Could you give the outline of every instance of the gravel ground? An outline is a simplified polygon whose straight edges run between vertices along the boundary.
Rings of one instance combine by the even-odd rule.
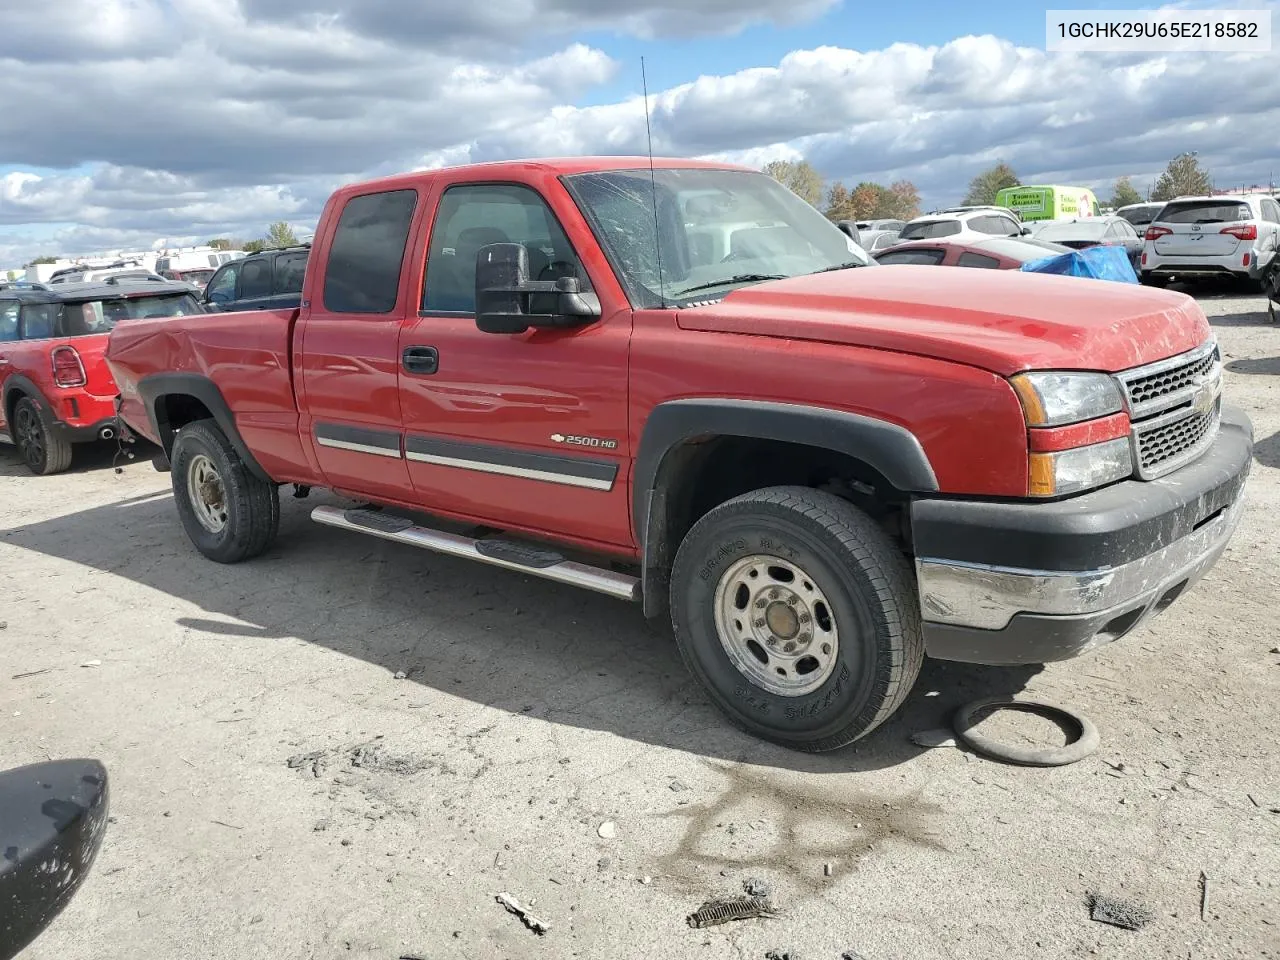
[[[1228,395],[1254,416],[1258,448],[1243,526],[1216,570],[1153,625],[1090,657],[1036,671],[930,664],[901,714],[856,748],[813,758],[765,745],[729,728],[688,677],[670,642],[617,601],[311,524],[307,511],[327,497],[285,501],[281,537],[264,559],[232,568],[206,562],[189,545],[175,517],[166,476],[137,461],[114,474],[111,451],[81,451],[72,474],[40,479],[27,476],[9,447],[0,454],[0,714],[5,722],[0,768],[64,755],[100,757],[111,771],[113,821],[94,869],[70,907],[24,956],[34,960],[321,958],[763,958],[770,948],[815,960],[854,951],[869,960],[989,957],[1280,958],[1280,659],[1275,621],[1276,532],[1280,529],[1280,330],[1268,324],[1262,299],[1202,295],[1228,357]],[[980,696],[1020,691],[1081,709],[1102,731],[1096,756],[1064,769],[1015,769],[951,748],[917,748],[909,735],[945,725],[953,707]],[[739,892],[748,877],[771,883],[778,916],[696,930],[684,918],[706,898]],[[1090,893],[1151,920],[1135,932],[1090,920]],[[506,891],[551,925],[538,937],[494,900]],[[991,720],[1018,737],[1045,737],[1032,721]],[[1202,914],[1200,872],[1209,878]]]

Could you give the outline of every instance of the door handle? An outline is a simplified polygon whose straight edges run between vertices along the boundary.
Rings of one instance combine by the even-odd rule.
[[[435,374],[438,370],[439,356],[436,348],[428,346],[411,346],[404,349],[402,355],[402,365],[406,372],[426,375]]]

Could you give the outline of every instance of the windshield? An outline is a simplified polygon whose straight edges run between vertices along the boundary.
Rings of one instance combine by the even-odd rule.
[[[60,336],[77,336],[109,332],[119,321],[127,319],[175,317],[206,313],[204,307],[190,294],[165,294],[167,295],[125,297],[63,304],[58,326]]]
[[[1191,224],[1202,223],[1237,222],[1251,219],[1252,215],[1249,206],[1235,201],[1199,201],[1181,203],[1171,202],[1161,211],[1160,222]]]
[[[1109,224],[1105,222],[1090,222],[1048,221],[1034,233],[1038,239],[1045,240],[1100,239],[1105,232]]]
[[[206,283],[213,275],[214,269],[199,269],[197,270],[188,270],[178,271],[177,275],[180,280],[202,284]]]
[[[932,239],[955,235],[961,233],[961,223],[957,220],[928,220],[908,224],[901,232],[899,239],[903,241],[917,239]]]
[[[716,298],[743,284],[875,263],[866,252],[823,215],[765,173],[714,169],[666,168],[652,171],[639,169],[589,173],[564,178],[637,308],[652,307]]]

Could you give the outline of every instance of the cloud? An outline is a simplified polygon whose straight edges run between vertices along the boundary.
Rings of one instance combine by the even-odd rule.
[[[580,42],[583,31],[641,36],[731,34],[754,22],[786,23],[831,9],[839,0],[511,0],[501,5],[424,3],[405,0],[322,0],[308,5],[261,0],[61,0],[53,5],[0,5],[0,33],[6,40],[0,103],[41,105],[38,123],[20,110],[0,113],[0,138],[13,171],[0,175],[0,254],[26,258],[61,244],[174,235],[260,235],[273,219],[314,222],[329,191],[342,182],[404,170],[519,156],[644,153],[646,105],[637,95],[589,106],[576,105],[616,77],[619,66],[601,46]],[[1280,85],[1271,56],[1211,54],[1049,54],[990,36],[964,36],[935,47],[904,43],[863,51],[831,46],[789,52],[775,63],[695,79],[653,94],[650,103],[654,149],[659,154],[714,157],[758,166],[771,159],[808,158],[830,179],[912,179],[929,205],[958,199],[971,176],[998,158],[1010,162],[1024,178],[1105,186],[1122,173],[1144,184],[1181,150],[1195,150],[1220,182],[1266,181],[1272,147],[1265,131],[1280,129]]]

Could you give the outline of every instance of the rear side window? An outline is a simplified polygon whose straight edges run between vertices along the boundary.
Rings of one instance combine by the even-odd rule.
[[[924,264],[933,265],[941,263],[946,252],[940,249],[912,249],[899,251],[890,251],[876,258],[880,264]]]
[[[1264,219],[1270,222],[1280,222],[1280,204],[1268,199],[1261,200],[1261,207]]]
[[[346,203],[337,226],[327,262],[323,298],[325,310],[336,313],[388,313],[394,309],[398,296],[402,264],[417,197],[416,190],[402,190],[353,197]]]
[[[275,291],[279,294],[301,293],[308,256],[305,252],[283,254],[277,257],[275,263]]]
[[[0,301],[0,342],[9,342],[18,340],[18,321],[20,309],[20,303],[15,300]]]
[[[55,335],[54,331],[59,310],[57,304],[29,304],[23,308],[21,315],[21,339],[28,340],[49,339]]]
[[[899,239],[904,241],[914,239],[931,239],[959,234],[961,230],[961,222],[954,220],[932,220],[907,225],[900,234]]]
[[[241,299],[251,299],[271,296],[272,291],[272,271],[270,258],[247,260],[240,268],[241,280]]]
[[[963,267],[972,267],[998,269],[1001,265],[998,259],[983,255],[966,251],[960,254],[957,260],[957,265]]]
[[[1247,204],[1231,201],[1227,202],[1215,201],[1194,201],[1190,202],[1170,202],[1163,210],[1159,218],[1161,222],[1186,224],[1232,222],[1238,222],[1252,219],[1252,212]]]

